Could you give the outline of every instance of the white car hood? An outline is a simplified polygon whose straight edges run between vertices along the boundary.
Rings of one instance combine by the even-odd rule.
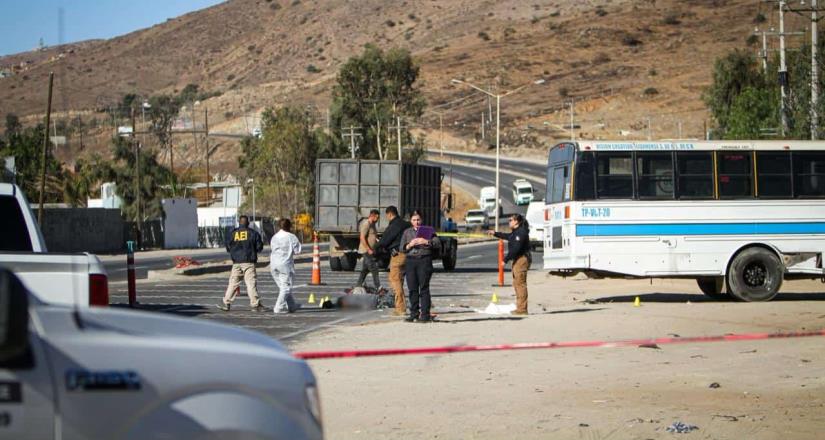
[[[74,332],[83,332],[105,334],[115,333],[126,337],[133,336],[133,341],[143,340],[165,345],[181,344],[190,347],[194,345],[211,348],[217,350],[226,349],[236,353],[244,351],[274,357],[294,359],[283,345],[266,335],[241,328],[197,319],[176,317],[159,313],[99,308],[80,309],[76,312],[70,307],[44,305],[36,307],[39,320],[46,333],[57,334],[67,336]],[[75,319],[74,313],[78,313],[79,319]]]

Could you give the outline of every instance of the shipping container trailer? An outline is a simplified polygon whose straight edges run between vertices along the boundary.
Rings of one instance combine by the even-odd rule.
[[[321,234],[329,234],[330,246],[330,268],[334,271],[355,269],[358,256],[358,221],[367,217],[371,209],[378,209],[381,214],[377,227],[380,235],[389,222],[384,211],[389,206],[396,206],[401,216],[406,217],[414,210],[422,211],[424,224],[439,228],[441,223],[441,187],[442,175],[439,167],[389,161],[346,159],[318,159],[316,163],[316,196],[315,229]],[[443,251],[439,255],[446,270],[452,270],[455,266],[457,247],[457,239],[441,237]],[[379,260],[385,268],[390,256],[383,254]]]

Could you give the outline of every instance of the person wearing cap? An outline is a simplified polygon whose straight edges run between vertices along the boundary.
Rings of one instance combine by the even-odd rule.
[[[255,266],[258,252],[263,251],[263,242],[260,234],[249,226],[248,216],[240,216],[238,227],[232,230],[226,244],[226,249],[230,254],[233,263],[228,286],[223,299],[217,306],[220,310],[228,312],[239,288],[241,279],[245,281],[247,293],[252,311],[257,312],[263,311],[264,307],[260,300],[257,290],[257,275]]]

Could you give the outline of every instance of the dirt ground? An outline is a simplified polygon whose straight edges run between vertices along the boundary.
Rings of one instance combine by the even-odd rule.
[[[482,352],[432,356],[421,355],[309,361],[320,384],[326,437],[330,439],[506,439],[582,438],[587,439],[651,439],[675,437],[710,439],[822,439],[825,435],[825,337],[757,341],[662,345],[658,348],[622,347]],[[531,316],[523,319],[468,313],[442,313],[438,324],[409,324],[388,316],[376,322],[319,333],[291,348],[296,351],[331,349],[408,347],[451,345],[700,336],[732,333],[816,330],[825,327],[825,293],[825,287],[818,281],[785,282],[781,296],[768,304],[706,301],[692,280],[589,280],[559,279],[533,269],[529,275]],[[480,294],[473,307],[483,307],[489,299],[491,273],[476,283]],[[665,430],[676,420],[699,428],[687,434],[672,434]],[[513,302],[508,288],[495,288],[504,303]],[[641,306],[632,304],[639,295]]]

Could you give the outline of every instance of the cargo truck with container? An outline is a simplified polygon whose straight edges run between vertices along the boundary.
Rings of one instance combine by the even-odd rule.
[[[377,227],[380,235],[389,223],[384,210],[389,206],[396,206],[402,217],[408,216],[414,210],[420,210],[423,215],[423,224],[439,228],[441,224],[441,187],[442,175],[440,167],[429,166],[391,161],[345,159],[318,159],[316,163],[316,191],[315,228],[318,233],[329,237],[329,264],[332,271],[355,271],[358,257],[358,222],[367,217],[371,209],[378,209],[381,214]],[[444,269],[449,271],[455,268],[457,257],[457,239],[450,237],[440,237],[442,249],[437,258],[441,259]],[[388,263],[389,255],[379,253],[379,263],[384,268]]]

